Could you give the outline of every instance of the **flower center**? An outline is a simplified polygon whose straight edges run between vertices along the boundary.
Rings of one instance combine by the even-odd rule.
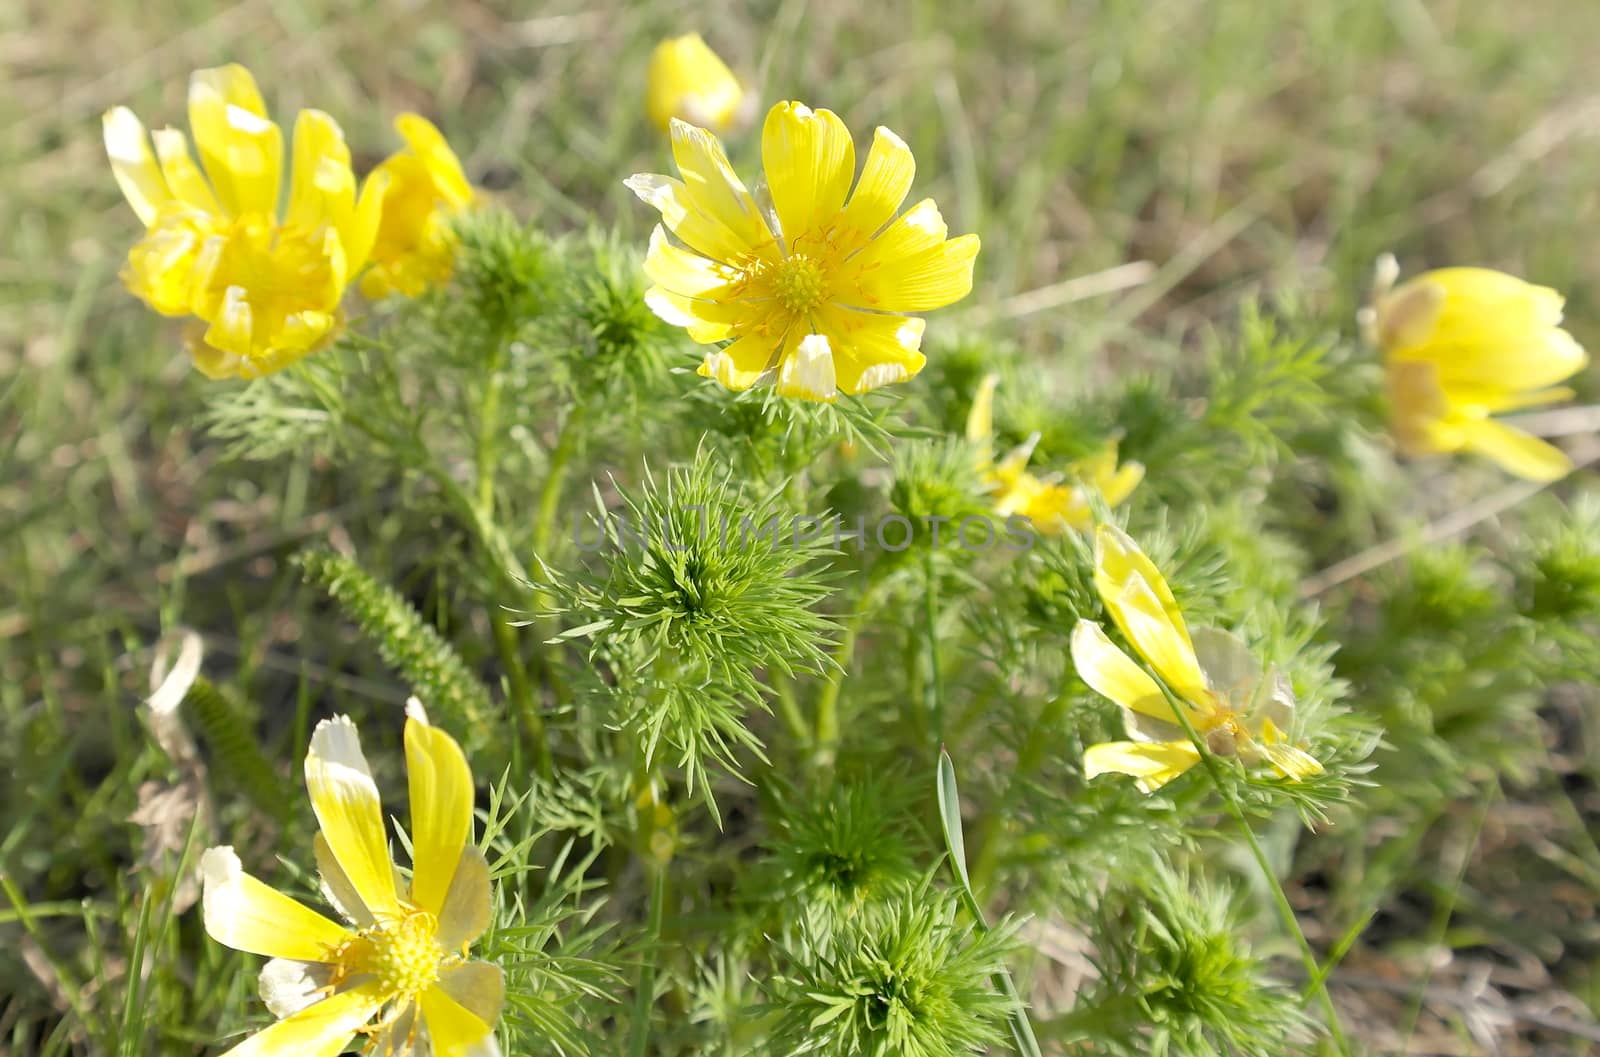
[[[364,931],[350,945],[339,965],[347,975],[370,974],[376,977],[385,991],[394,995],[418,995],[438,980],[440,963],[445,953],[437,941],[437,918],[427,911],[412,911],[399,918],[382,922]]]
[[[825,282],[822,269],[816,260],[808,256],[798,254],[787,257],[775,267],[772,282],[775,299],[789,313],[800,314],[808,312],[820,306],[825,298]]]

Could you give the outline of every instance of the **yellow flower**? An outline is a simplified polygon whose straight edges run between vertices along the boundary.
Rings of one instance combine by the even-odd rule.
[[[663,40],[653,51],[647,71],[645,105],[651,121],[665,132],[675,118],[719,132],[726,131],[739,115],[745,92],[734,74],[697,32]]]
[[[653,232],[644,268],[655,285],[645,295],[653,311],[703,345],[732,340],[706,356],[699,372],[736,391],[773,380],[781,395],[832,402],[840,391],[853,395],[909,378],[922,369],[922,319],[902,314],[949,305],[970,292],[979,239],[973,234],[947,240],[945,222],[930,198],[895,219],[912,181],[915,163],[907,146],[892,131],[879,127],[854,190],[855,150],[850,134],[836,114],[787,101],[772,107],[763,130],[762,154],[772,210],[767,213],[735,174],[718,140],[706,130],[674,120],[671,145],[682,180],[655,174],[635,174],[626,183],[666,221]]]
[[[378,231],[371,253],[371,267],[360,282],[362,295],[374,299],[398,293],[411,298],[448,279],[454,265],[455,245],[450,226],[451,217],[470,206],[475,196],[458,159],[436,127],[420,115],[404,113],[395,120],[395,128],[409,146],[381,163],[374,173],[387,178]]]
[[[294,127],[291,186],[286,214],[277,216],[284,150],[281,129],[270,120],[253,77],[243,66],[234,65],[197,71],[189,84],[189,118],[201,165],[196,165],[183,132],[164,128],[150,136],[133,112],[120,106],[103,115],[104,137],[113,172],[129,203],[148,230],[130,252],[123,277],[128,289],[162,314],[198,316],[197,340],[190,344],[198,368],[210,377],[256,377],[279,369],[318,348],[332,337],[340,324],[339,304],[350,278],[363,266],[376,233],[382,181],[369,180],[359,195],[341,130],[331,117],[317,110],[301,111]]]
[[[1556,480],[1571,470],[1570,459],[1554,446],[1490,418],[1494,414],[1570,398],[1573,390],[1555,385],[1585,367],[1588,357],[1571,335],[1561,328],[1563,297],[1553,289],[1531,285],[1508,274],[1481,268],[1450,268],[1426,272],[1394,288],[1398,268],[1391,256],[1381,260],[1373,304],[1362,320],[1384,354],[1393,433],[1400,449],[1407,454],[1473,452],[1489,458],[1514,475],[1537,481]]]
[[[1282,673],[1263,667],[1237,638],[1216,629],[1198,628],[1191,636],[1165,579],[1129,536],[1112,526],[1102,525],[1096,533],[1095,584],[1104,606],[1125,637],[1173,693],[1210,753],[1266,761],[1282,776],[1294,782],[1322,771],[1320,762],[1287,740],[1294,707],[1293,693]],[[1201,759],[1166,694],[1147,672],[1112,643],[1098,624],[1080,619],[1072,634],[1071,651],[1077,672],[1089,686],[1121,707],[1131,740],[1091,745],[1085,752],[1085,776],[1115,773],[1134,776],[1141,791],[1149,794],[1185,772]]]
[[[1144,468],[1137,462],[1118,465],[1116,442],[1108,441],[1098,452],[1070,463],[1064,482],[1059,474],[1041,478],[1025,470],[1040,436],[1036,433],[997,463],[993,460],[993,396],[998,383],[996,374],[984,378],[973,400],[966,427],[967,439],[978,448],[980,470],[994,500],[996,511],[1001,517],[1024,516],[1042,533],[1053,536],[1067,529],[1086,530],[1093,521],[1092,497],[1097,493],[1108,507],[1116,507],[1128,497],[1143,478]]]
[[[204,922],[209,935],[231,948],[270,957],[259,978],[261,997],[279,1021],[231,1049],[226,1057],[292,1057],[338,1054],[356,1034],[369,1036],[368,1052],[494,1057],[499,1051],[492,1032],[504,999],[504,978],[498,966],[465,958],[466,950],[490,923],[490,879],[485,856],[471,845],[473,781],[457,742],[429,723],[419,703],[411,701],[404,737],[409,779],[413,870],[408,886],[391,861],[379,795],[353,725],[345,716],[322,722],[316,727],[305,763],[306,781],[320,829],[314,847],[324,895],[348,924],[339,924],[244,873],[232,847],[211,847],[201,858]]]

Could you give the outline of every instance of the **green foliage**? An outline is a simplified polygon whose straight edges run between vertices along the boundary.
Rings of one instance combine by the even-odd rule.
[[[670,468],[660,480],[650,474],[638,495],[624,495],[621,509],[613,515],[596,494],[595,530],[600,549],[582,574],[560,585],[561,614],[571,626],[560,637],[589,641],[588,658],[608,680],[592,682],[590,692],[606,701],[637,746],[642,766],[650,768],[664,746],[685,773],[689,789],[714,804],[706,773],[708,763],[737,772],[740,749],[760,755],[760,741],[744,720],[749,710],[768,708],[760,673],[768,670],[789,675],[822,671],[831,623],[814,608],[828,592],[826,569],[819,563],[832,544],[773,495],[753,497],[703,450],[691,465]]]
[[[1238,893],[1178,872],[1158,868],[1139,883],[1113,893],[1103,904],[1096,926],[1099,980],[1070,1019],[1076,1029],[1108,1052],[1205,1057],[1221,1052],[1266,1057],[1305,1042],[1310,1026],[1296,994],[1273,976],[1264,961],[1252,952],[1240,913]]]
[[[488,735],[487,725],[494,710],[486,687],[467,667],[450,643],[394,590],[375,579],[351,559],[327,550],[308,550],[296,557],[307,580],[321,588],[340,608],[371,639],[386,662],[403,675],[415,692],[469,745],[479,745]]]
[[[772,985],[771,1005],[778,1018],[773,1034],[774,1051],[785,1054],[834,1054],[849,1057],[965,1057],[1001,1040],[1008,1007],[1006,999],[987,984],[1014,951],[1013,931],[1005,927],[982,933],[958,923],[955,897],[930,891],[925,885],[908,891],[843,923],[826,939],[803,933],[786,945],[783,974]]]

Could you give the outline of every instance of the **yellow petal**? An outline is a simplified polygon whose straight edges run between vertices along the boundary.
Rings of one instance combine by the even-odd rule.
[[[1172,724],[1178,724],[1179,720],[1165,695],[1145,671],[1110,641],[1098,624],[1081,618],[1074,628],[1071,639],[1071,655],[1078,674],[1092,689],[1124,708]]]
[[[841,281],[840,299],[858,307],[891,312],[914,312],[940,308],[964,297],[971,291],[973,266],[981,245],[976,234],[945,240],[946,225],[930,199],[908,211],[851,260]]]
[[[489,925],[492,910],[489,866],[481,850],[469,846],[463,851],[438,916],[437,942],[447,951],[463,950],[476,940]]]
[[[714,379],[730,390],[743,391],[755,385],[774,367],[781,348],[780,343],[767,334],[753,333],[738,339],[727,346],[706,355],[698,373]]]
[[[429,724],[421,705],[408,705],[404,738],[409,782],[413,868],[410,901],[437,915],[442,910],[450,884],[471,832],[474,791],[470,769],[459,745],[444,731]]]
[[[691,298],[714,297],[726,290],[728,283],[738,274],[726,266],[673,245],[668,238],[664,227],[658,224],[652,232],[644,265],[645,274],[657,285],[670,292]]]
[[[104,142],[115,178],[125,197],[139,218],[147,227],[154,223],[161,207],[173,199],[166,180],[151,150],[149,138],[142,123],[132,111],[125,107],[115,107],[104,114],[102,119]]]
[[[826,109],[814,111],[801,103],[785,101],[771,107],[763,127],[762,152],[764,170],[783,237],[793,252],[801,252],[803,246],[818,241],[843,207],[855,174],[854,144],[846,126],[837,115]]]
[[[838,392],[832,350],[826,335],[809,334],[787,344],[779,369],[777,392],[782,396],[807,400],[832,403],[836,400]]]
[[[371,926],[375,921],[329,847],[323,834],[319,832],[313,836],[313,849],[319,875],[320,889],[325,899],[347,920],[360,929]]]
[[[423,1017],[432,1046],[432,1053],[438,1057],[466,1057],[470,1047],[486,1038],[493,1027],[440,987],[435,985],[423,993],[420,1002]]]
[[[1085,775],[1089,780],[1107,773],[1133,776],[1140,791],[1147,794],[1154,792],[1198,763],[1200,758],[1192,743],[1186,740],[1153,743],[1127,741],[1096,744],[1087,748],[1084,757]]]
[[[775,243],[768,231],[756,242],[747,241],[738,231],[731,230],[714,214],[703,209],[682,181],[658,174],[640,173],[628,178],[624,184],[643,201],[660,211],[668,230],[693,250],[717,261],[731,264],[738,263],[750,253],[767,260],[775,256]]]
[[[354,209],[355,185],[349,150],[340,127],[331,117],[322,111],[307,109],[300,112],[294,124],[292,174],[286,224],[312,229],[327,224],[347,223]]]
[[[853,396],[914,377],[926,365],[926,357],[919,351],[926,323],[922,318],[869,313],[827,305],[816,313],[819,330],[825,331],[833,353],[833,364],[837,389]]]
[[[876,130],[861,176],[837,224],[835,236],[839,254],[844,255],[863,245],[891,221],[908,194],[914,178],[915,164],[911,151],[901,138],[881,125]]]
[[[167,128],[154,131],[152,135],[165,179],[168,187],[175,198],[186,205],[205,214],[220,215],[220,208],[212,190],[190,152],[187,137],[179,130]]]
[[[255,329],[254,312],[247,298],[247,291],[242,286],[230,286],[226,290],[220,309],[215,313],[204,335],[204,340],[207,345],[242,359],[250,357],[255,347],[254,333]]]
[[[657,316],[667,323],[685,328],[690,339],[700,344],[709,344],[729,338],[735,324],[747,315],[738,302],[721,302],[691,298],[673,292],[661,287],[652,287],[645,293],[645,303]]]
[[[273,958],[264,965],[258,979],[258,993],[270,1012],[279,1019],[287,1018],[316,1002],[327,993],[324,989],[332,983],[335,970],[334,965],[286,958]]]
[[[283,159],[282,131],[269,118],[253,77],[242,65],[233,65],[196,71],[191,78],[189,96],[190,126],[205,169],[222,207],[235,214],[253,212],[271,216],[276,214]]]
[[[735,173],[717,138],[707,131],[680,121],[673,121],[671,135],[674,158],[682,178],[687,207],[692,213],[709,220],[727,234],[728,240],[724,247],[702,245],[686,230],[673,229],[676,234],[692,247],[712,257],[732,262],[738,254],[752,252],[772,241],[772,235],[753,198]]]
[[[1270,719],[1264,719],[1261,724],[1262,732],[1260,751],[1281,775],[1293,781],[1300,781],[1323,772],[1322,764],[1308,753],[1288,742],[1285,736]]]
[[[331,961],[331,955],[350,935],[346,929],[244,872],[237,856],[230,846],[207,848],[200,862],[203,890],[203,914],[207,932],[217,941],[235,949],[266,956],[317,962]]]
[[[1400,300],[1408,291],[1421,288],[1431,291],[1439,304],[1428,328],[1412,327],[1385,349],[1393,358],[1430,360],[1438,365],[1441,384],[1448,390],[1457,385],[1469,384],[1510,389],[1537,389],[1560,382],[1583,367],[1588,357],[1567,332],[1559,329],[1564,301],[1556,290],[1527,283],[1506,273],[1480,268],[1446,268],[1424,273],[1398,288],[1389,300]]]
[[[1125,636],[1173,690],[1190,701],[1205,685],[1188,631],[1171,590],[1161,574],[1129,536],[1113,525],[1102,524],[1096,532],[1095,583],[1104,605]]]
[[[676,118],[717,131],[725,129],[737,115],[744,92],[732,71],[698,34],[690,33],[663,41],[653,50],[646,73],[646,108],[651,121],[664,132],[669,130],[672,119]]]
[[[482,961],[468,961],[446,969],[441,974],[438,987],[486,1024],[493,1025],[497,1022],[504,1004],[505,990],[504,975],[499,967]]]
[[[1556,481],[1572,471],[1572,463],[1566,454],[1551,444],[1491,419],[1484,419],[1470,424],[1464,428],[1464,447],[1488,458],[1512,474],[1533,481]]]
[[[437,127],[421,115],[405,111],[395,118],[394,127],[406,142],[409,149],[422,163],[428,174],[435,192],[450,210],[461,210],[472,202],[474,193],[457,156]]]
[[[384,1002],[384,996],[376,984],[365,984],[317,1002],[251,1036],[225,1053],[222,1057],[336,1057],[359,1029],[366,1025]]]
[[[400,913],[388,849],[379,794],[361,749],[355,726],[348,717],[340,716],[317,724],[305,762],[305,776],[313,807],[329,847],[367,910],[378,917]]]
[[[1144,466],[1137,462],[1124,463],[1109,479],[1099,479],[1095,483],[1107,505],[1111,507],[1116,507],[1126,500],[1142,481],[1144,476]]]
[[[127,288],[157,312],[170,316],[182,316],[190,313],[194,295],[195,269],[207,236],[198,217],[179,205],[169,204],[147,230],[145,236],[130,249],[122,277]]]
[[[983,378],[973,398],[966,423],[965,432],[966,439],[973,444],[988,447],[993,439],[993,410],[994,396],[1000,377],[996,374],[989,374]]]

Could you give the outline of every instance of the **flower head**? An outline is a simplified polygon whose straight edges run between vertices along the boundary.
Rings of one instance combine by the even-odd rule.
[[[745,93],[736,76],[697,32],[663,40],[652,52],[647,72],[645,104],[650,120],[663,131],[669,131],[672,120],[677,118],[719,133],[727,130],[739,116]]]
[[[782,395],[831,402],[840,391],[853,395],[908,378],[921,371],[923,319],[902,314],[949,305],[969,293],[979,240],[974,234],[947,240],[945,222],[930,198],[895,219],[912,181],[915,161],[903,141],[887,128],[878,127],[859,181],[855,181],[855,148],[849,132],[835,113],[785,101],[771,108],[763,128],[762,153],[772,210],[764,210],[736,174],[716,137],[704,129],[676,120],[671,125],[674,157],[682,179],[652,174],[634,175],[626,184],[664,217],[652,236],[644,269],[655,284],[645,297],[657,314],[702,344],[730,343],[707,354],[699,372],[736,391],[772,380]]]
[[[210,377],[254,377],[276,370],[320,347],[335,334],[340,322],[339,304],[350,279],[365,263],[377,229],[382,181],[369,180],[359,196],[343,134],[331,117],[317,110],[302,110],[295,123],[288,209],[280,218],[277,210],[285,150],[281,130],[269,117],[252,75],[239,64],[197,71],[189,84],[189,118],[200,162],[197,166],[182,131],[162,128],[150,136],[133,112],[120,106],[103,115],[104,136],[114,175],[147,232],[130,252],[122,277],[129,290],[165,315],[198,317],[192,349],[197,366]]]
[[[1294,781],[1322,772],[1321,764],[1287,738],[1294,707],[1294,695],[1282,673],[1263,667],[1237,638],[1216,629],[1197,628],[1191,636],[1165,579],[1129,536],[1112,526],[1102,524],[1096,533],[1095,584],[1106,610],[1141,659],[1153,669],[1186,710],[1186,717],[1210,753],[1267,761],[1280,775]],[[1149,673],[1112,643],[1098,624],[1080,619],[1072,634],[1071,652],[1078,674],[1096,691],[1121,706],[1131,740],[1093,745],[1085,751],[1085,773],[1090,779],[1106,772],[1134,776],[1141,791],[1152,792],[1185,772],[1201,759],[1166,693]]]
[[[279,1021],[231,1049],[229,1055],[263,1057],[339,1053],[356,1034],[369,1036],[369,1052],[383,1055],[425,1053],[486,1057],[499,1053],[493,1034],[505,993],[500,968],[464,955],[487,926],[490,913],[490,876],[484,855],[471,845],[473,783],[465,758],[451,736],[430,725],[420,706],[413,700],[404,733],[411,806],[412,871],[408,885],[390,860],[380,800],[353,724],[345,716],[321,722],[315,730],[305,764],[306,781],[320,828],[314,847],[324,895],[346,922],[339,924],[244,873],[232,847],[211,847],[201,859],[205,927],[214,939],[232,948],[270,957],[258,981],[263,999]]]
[[[378,231],[371,252],[371,267],[361,279],[361,294],[374,299],[397,293],[411,298],[449,279],[454,263],[455,244],[450,225],[451,217],[470,206],[475,195],[455,154],[433,123],[414,113],[403,113],[393,123],[408,146],[382,162],[375,171],[387,179]]]
[[[980,470],[1001,517],[1024,516],[1042,533],[1054,535],[1067,529],[1084,530],[1093,523],[1092,497],[1097,494],[1109,508],[1124,502],[1143,478],[1144,467],[1136,462],[1118,464],[1116,442],[1108,441],[1099,451],[1069,464],[1065,479],[1057,473],[1042,478],[1025,470],[1040,436],[1036,433],[998,462],[993,459],[993,396],[998,383],[996,374],[984,378],[974,398],[965,429],[968,441],[978,447]]]
[[[1570,334],[1561,328],[1563,298],[1554,290],[1527,283],[1507,274],[1483,268],[1449,268],[1427,272],[1395,287],[1398,265],[1387,255],[1380,263],[1373,303],[1362,315],[1370,337],[1383,350],[1391,409],[1392,431],[1401,450],[1409,454],[1471,451],[1493,460],[1510,473],[1540,482],[1557,479],[1572,469],[1569,459],[1556,447],[1489,417],[1496,414],[1569,398],[1573,391],[1556,385],[1586,366],[1587,356]]]

